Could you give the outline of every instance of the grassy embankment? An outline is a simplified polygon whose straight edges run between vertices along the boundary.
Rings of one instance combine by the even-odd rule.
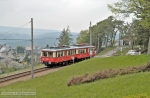
[[[26,68],[16,70],[10,71],[12,70],[9,70],[2,74],[0,74],[0,77],[3,77],[15,74],[27,71],[30,71],[31,69],[31,65],[27,65],[29,66]],[[38,63],[34,64],[34,69],[38,69],[39,68],[45,67],[45,65],[43,64]]]
[[[103,58],[91,58],[93,59],[83,61],[67,67],[63,69],[53,73],[37,78],[28,81],[15,83],[11,85],[2,88],[1,90],[6,89],[36,89],[36,97],[39,98],[121,98],[125,96],[135,95],[142,94],[146,94],[150,97],[150,85],[149,87],[150,80],[149,75],[150,77],[150,72],[131,74],[122,76],[117,76],[117,77],[100,80],[94,81],[96,82],[82,84],[80,85],[76,85],[68,87],[67,83],[72,77],[77,76],[83,75],[87,73],[92,74],[99,71],[100,70],[106,70],[111,68],[114,69],[124,68],[128,66],[137,66],[145,64],[150,60],[150,56],[148,55],[140,55],[135,56],[122,56]],[[131,97],[126,97],[129,98]]]

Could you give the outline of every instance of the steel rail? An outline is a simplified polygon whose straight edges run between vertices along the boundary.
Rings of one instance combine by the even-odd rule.
[[[25,71],[27,72],[23,72],[16,74],[12,75],[3,77],[0,78],[0,83],[1,83],[12,80],[22,77],[26,76],[31,75],[31,71]],[[34,70],[34,73],[38,73],[44,71],[52,69],[50,68],[45,67],[43,68],[39,68]]]

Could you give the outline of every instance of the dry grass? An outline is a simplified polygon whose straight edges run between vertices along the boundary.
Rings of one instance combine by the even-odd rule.
[[[150,71],[150,62],[149,62],[145,65],[144,65],[137,67],[129,67],[121,69],[115,70],[111,69],[107,70],[103,70],[91,75],[85,74],[84,76],[74,77],[69,81],[68,81],[67,85],[69,86],[74,85],[86,83],[93,82],[96,80],[110,78],[114,77],[118,75],[123,75],[136,73]]]

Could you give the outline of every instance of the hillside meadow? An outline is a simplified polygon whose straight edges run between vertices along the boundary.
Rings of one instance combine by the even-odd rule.
[[[129,67],[136,66],[140,66],[146,64],[149,60],[150,62],[150,55],[137,55],[135,56],[119,56],[115,57],[99,58],[94,58],[90,59],[68,66],[65,68],[56,72],[51,73],[47,75],[30,80],[26,81],[22,81],[3,87],[0,88],[1,92],[8,89],[13,89],[14,91],[18,89],[32,89],[36,90],[36,95],[34,96],[30,96],[26,95],[27,98],[78,98],[136,98],[134,97],[129,97],[132,96],[141,96],[139,95],[146,96],[150,96],[150,85],[149,87],[150,80],[149,75],[150,77],[150,72],[142,72],[134,74],[130,74],[121,76],[119,75],[113,78],[112,78],[97,80],[95,82],[82,84],[78,85],[74,85],[69,87],[67,86],[67,82],[73,77],[79,76],[87,74],[92,74],[102,70],[116,69]]]

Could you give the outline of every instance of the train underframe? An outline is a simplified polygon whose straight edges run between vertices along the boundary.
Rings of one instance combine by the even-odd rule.
[[[55,67],[68,65],[73,63],[73,60],[69,60],[71,61],[58,62],[44,62],[42,63],[46,65],[44,66],[51,67]]]
[[[44,66],[50,67],[54,67],[63,66],[71,64],[85,60],[85,59],[89,59],[91,57],[87,57],[85,58],[76,58],[73,60],[66,61],[60,62],[44,62],[42,63],[46,65]]]

